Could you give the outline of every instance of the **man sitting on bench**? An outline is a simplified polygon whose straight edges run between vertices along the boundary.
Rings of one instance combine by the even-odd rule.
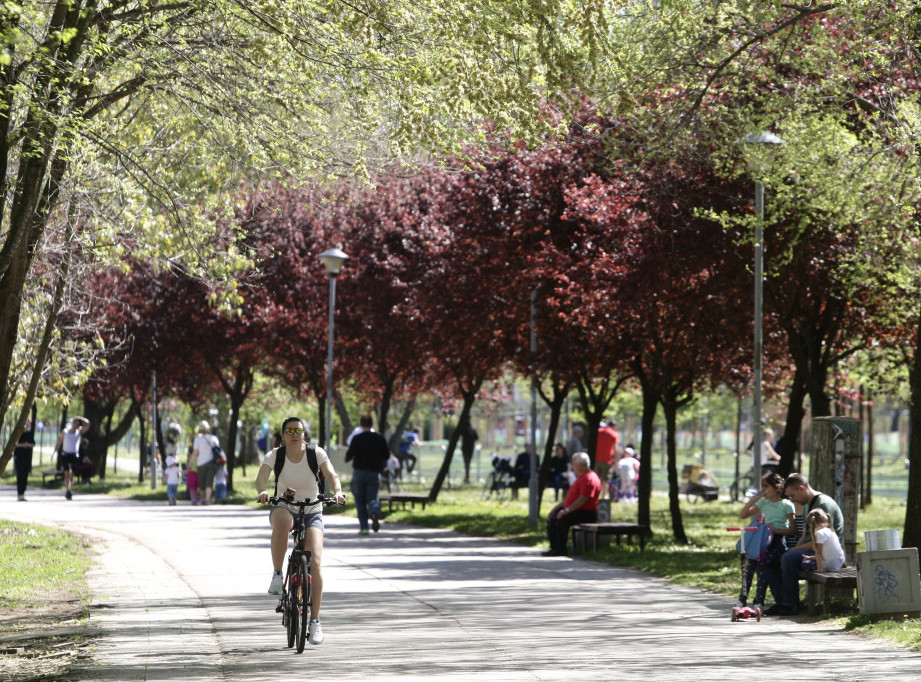
[[[799,576],[804,556],[815,554],[811,529],[806,523],[803,534],[798,543],[781,556],[779,581],[774,574],[768,582],[773,586],[780,582],[783,586],[777,603],[766,611],[764,615],[795,615],[799,607]],[[786,478],[784,488],[785,494],[796,503],[803,506],[803,514],[806,518],[813,509],[821,509],[830,517],[831,523],[839,542],[843,546],[844,521],[842,512],[836,502],[830,497],[811,488],[807,479],[802,474],[794,473]],[[769,573],[776,573],[776,568],[770,568]]]
[[[597,473],[592,470],[588,453],[580,452],[572,456],[572,467],[577,479],[570,487],[564,501],[553,507],[548,516],[548,533],[551,549],[543,554],[547,556],[565,556],[567,552],[567,542],[570,528],[581,523],[597,523],[598,502],[601,494],[601,481]]]

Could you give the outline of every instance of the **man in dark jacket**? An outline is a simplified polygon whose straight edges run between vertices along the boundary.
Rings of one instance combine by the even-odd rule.
[[[363,415],[360,419],[361,432],[352,437],[345,458],[345,462],[352,462],[353,472],[351,487],[357,510],[360,527],[360,534],[365,535],[369,534],[368,522],[370,517],[374,532],[378,532],[380,527],[380,503],[379,499],[380,475],[390,455],[388,446],[384,436],[372,430],[373,422],[371,416]]]

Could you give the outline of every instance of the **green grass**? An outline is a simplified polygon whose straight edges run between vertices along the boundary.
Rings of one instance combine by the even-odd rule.
[[[66,585],[68,591],[75,590],[88,603],[89,596],[84,575],[92,565],[90,546],[84,539],[57,528],[0,520],[0,565],[16,569],[0,571],[0,607],[5,609],[26,607],[52,597]]]

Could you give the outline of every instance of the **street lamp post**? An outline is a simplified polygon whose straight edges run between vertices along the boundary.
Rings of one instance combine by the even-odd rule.
[[[329,311],[328,334],[327,363],[326,411],[325,436],[323,445],[328,451],[331,435],[331,408],[333,396],[333,358],[334,326],[336,286],[336,279],[344,262],[349,256],[337,247],[323,252],[319,256],[329,276]]]
[[[765,188],[763,182],[765,174],[769,169],[773,149],[784,143],[783,139],[769,132],[763,131],[757,134],[751,132],[740,140],[746,150],[747,162],[755,177],[755,211],[756,215],[754,245],[754,375],[752,460],[753,486],[756,485],[756,473],[760,466],[762,431],[761,417],[762,413],[763,341],[763,283],[764,257],[763,240]]]
[[[537,452],[537,372],[536,365],[537,357],[537,332],[536,328],[537,316],[537,289],[531,291],[530,324],[530,348],[532,365],[531,370],[531,395],[530,444],[531,444],[530,463],[529,496],[529,527],[535,530],[538,526],[539,506],[539,458]]]

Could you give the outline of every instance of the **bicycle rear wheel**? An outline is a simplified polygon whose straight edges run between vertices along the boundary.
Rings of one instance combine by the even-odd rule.
[[[293,562],[289,562],[284,609],[285,609],[285,619],[287,631],[287,648],[294,647],[298,626],[298,612],[296,607],[297,583],[298,582],[296,564]]]
[[[298,589],[296,593],[296,601],[295,610],[297,614],[296,651],[301,654],[304,650],[310,617],[311,589],[311,580],[309,567],[310,557],[308,552],[306,556],[301,556],[297,571],[297,579]]]

